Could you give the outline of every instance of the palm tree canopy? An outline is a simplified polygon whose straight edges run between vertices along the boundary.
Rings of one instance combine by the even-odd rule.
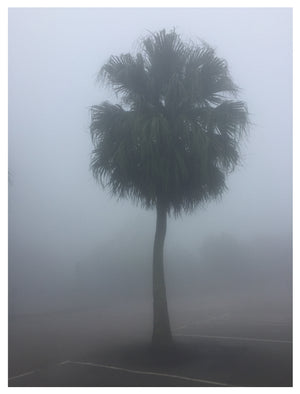
[[[92,107],[91,134],[94,146],[91,163],[91,168],[95,177],[115,195],[119,197],[131,198],[148,208],[153,207],[160,201],[164,203],[168,210],[177,214],[183,211],[190,211],[203,201],[220,196],[226,188],[225,177],[239,163],[239,153],[238,146],[240,138],[247,126],[248,116],[246,105],[241,101],[233,100],[237,93],[238,89],[231,79],[226,61],[217,57],[214,50],[206,44],[197,45],[183,42],[175,31],[168,32],[164,30],[146,37],[142,42],[140,52],[135,55],[127,54],[112,56],[99,72],[102,77],[113,89],[121,100],[119,106],[106,102]]]

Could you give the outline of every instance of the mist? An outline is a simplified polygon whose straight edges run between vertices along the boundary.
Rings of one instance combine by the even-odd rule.
[[[97,81],[98,71],[110,56],[136,51],[140,41],[149,32],[175,28],[184,40],[204,41],[216,49],[216,55],[227,60],[233,81],[240,87],[239,97],[247,103],[251,122],[248,134],[241,145],[242,164],[227,179],[228,189],[220,200],[207,203],[190,214],[168,219],[164,256],[168,302],[172,330],[194,321],[191,326],[196,331],[196,323],[214,335],[233,336],[242,331],[247,337],[260,331],[253,325],[271,322],[277,326],[273,334],[279,338],[290,339],[292,314],[292,10],[287,8],[265,8],[128,9],[27,9],[9,9],[9,49],[8,56],[9,78],[9,174],[9,269],[10,367],[11,376],[44,365],[97,349],[103,340],[115,346],[121,341],[129,346],[139,337],[151,338],[152,322],[152,258],[155,227],[155,211],[144,209],[128,200],[116,200],[95,181],[89,168],[92,145],[90,134],[90,106],[109,100],[117,104],[118,100],[108,88]],[[31,350],[36,346],[40,347],[40,352]]]

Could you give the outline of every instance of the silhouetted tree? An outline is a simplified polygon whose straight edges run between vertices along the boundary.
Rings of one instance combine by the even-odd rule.
[[[120,100],[120,104],[115,105],[107,101],[92,107],[91,133],[94,149],[92,153],[91,168],[96,179],[114,195],[123,198],[129,198],[147,208],[156,208],[157,216],[153,258],[153,299],[154,321],[152,343],[159,346],[171,344],[172,340],[167,305],[163,263],[163,252],[167,221],[167,215],[193,211],[199,204],[221,195],[226,188],[225,177],[228,172],[233,170],[239,160],[238,142],[247,125],[247,110],[244,102],[230,99],[239,91],[230,76],[226,61],[217,57],[214,50],[205,43],[199,45],[183,42],[180,36],[173,30],[169,32],[163,30],[157,33],[151,34],[142,40],[140,52],[135,55],[127,54],[112,56],[100,71],[100,76],[113,88]]]

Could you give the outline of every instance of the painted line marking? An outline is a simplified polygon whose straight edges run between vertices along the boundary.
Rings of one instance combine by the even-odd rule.
[[[220,318],[214,317],[204,321],[192,321],[188,323],[186,323],[180,326],[174,328],[174,331],[181,330],[185,328],[194,326],[205,325],[208,323],[209,323],[214,320],[220,320],[224,317],[222,315]],[[258,323],[254,323],[255,326],[267,325],[276,327],[280,326],[284,326],[286,327],[290,326],[290,323],[284,322],[256,322]],[[245,322],[242,324],[252,325],[254,324],[250,322]]]
[[[33,370],[33,371],[26,372],[12,377],[9,377],[8,380],[10,380],[22,377],[33,374],[37,372],[37,370]]]
[[[186,325],[183,325],[174,329],[176,330],[174,331],[183,329],[189,326],[188,325],[188,324],[184,324]]]
[[[78,365],[90,366],[110,369],[122,371],[137,374],[148,375],[161,376],[170,378],[174,378],[184,380],[207,384],[222,386],[229,386],[228,384],[206,380],[177,375],[146,371],[134,370],[114,366],[99,364],[92,363],[88,362],[72,361],[66,361],[60,364],[69,364],[67,363]]]
[[[64,361],[63,361],[57,364],[58,365],[62,365],[72,362],[70,360],[66,360]]]
[[[263,342],[280,343],[287,343],[291,344],[292,342],[293,341],[284,340],[280,340],[264,339],[260,338],[242,337],[235,337],[219,336],[201,335],[193,334],[187,335],[189,334],[174,334],[174,336],[181,337],[195,337],[217,339],[223,339],[236,340],[255,341]]]
[[[34,370],[27,372],[14,376],[8,378],[8,380],[10,380],[22,377],[33,374],[40,371],[40,369],[36,369],[38,370]],[[55,364],[57,365],[61,365],[65,364],[69,362],[69,360],[68,360]]]

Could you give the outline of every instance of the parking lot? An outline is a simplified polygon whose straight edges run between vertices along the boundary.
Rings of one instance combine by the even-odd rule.
[[[292,386],[292,349],[291,324],[289,320],[267,315],[258,319],[216,311],[188,320],[177,321],[173,329],[175,348],[170,354],[154,354],[149,347],[151,321],[146,312],[147,308],[141,308],[140,313],[141,318],[138,323],[127,311],[116,310],[112,311],[89,310],[16,317],[9,320],[9,386],[78,387],[142,386],[146,387],[199,386]],[[131,312],[136,315],[137,309]]]

